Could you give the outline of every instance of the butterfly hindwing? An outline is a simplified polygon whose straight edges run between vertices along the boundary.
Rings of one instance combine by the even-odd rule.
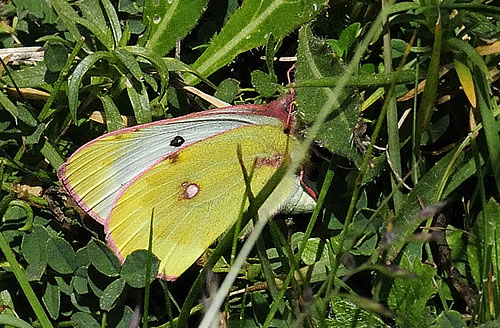
[[[154,208],[153,229],[153,251],[160,260],[160,272],[167,278],[177,277],[191,265],[218,236],[232,226],[239,216],[240,205],[245,195],[245,184],[241,167],[237,155],[237,148],[240,144],[244,167],[251,168],[255,160],[255,168],[251,182],[252,192],[258,193],[279,166],[287,150],[288,136],[276,125],[260,125],[243,127],[217,135],[183,149],[164,159],[133,181],[118,197],[106,226],[106,231],[110,239],[110,243],[124,258],[136,249],[147,248],[151,210],[143,210]]]

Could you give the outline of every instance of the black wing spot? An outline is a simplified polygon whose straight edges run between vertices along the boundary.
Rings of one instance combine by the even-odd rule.
[[[176,136],[170,141],[170,145],[174,147],[180,147],[185,141],[186,140],[182,137],[180,136]]]

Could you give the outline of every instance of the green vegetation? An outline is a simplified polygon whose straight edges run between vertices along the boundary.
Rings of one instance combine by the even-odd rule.
[[[198,325],[233,261],[230,254],[238,254],[243,245],[234,229],[222,236],[199,262],[213,264],[214,274],[196,264],[175,283],[155,279],[159,263],[149,250],[137,250],[122,263],[105,244],[102,227],[81,213],[60,188],[55,171],[77,148],[96,137],[121,128],[207,109],[211,105],[183,89],[188,84],[233,104],[268,102],[293,89],[296,94],[297,135],[303,136],[302,158],[307,158],[307,178],[318,186],[318,206],[312,214],[291,216],[277,215],[264,229],[255,248],[246,259],[216,316],[230,327],[496,327],[500,313],[500,232],[500,134],[499,114],[500,10],[493,0],[334,1],[246,0],[241,4],[236,0],[78,0],[13,0],[1,2],[0,6],[0,51],[11,49],[0,70],[0,201],[2,266],[0,270],[0,324],[18,327],[128,327],[131,322],[146,327],[181,327]],[[44,49],[19,57],[22,47],[39,46]],[[291,81],[287,81],[287,71],[296,63]],[[293,63],[278,59],[295,56]]]

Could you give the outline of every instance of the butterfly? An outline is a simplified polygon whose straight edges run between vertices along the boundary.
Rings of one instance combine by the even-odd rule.
[[[289,109],[294,100],[293,94],[289,94],[266,105],[240,105],[214,109],[126,128],[108,133],[82,146],[58,169],[57,174],[62,185],[84,211],[104,226],[107,242],[122,262],[132,251],[148,248],[151,217],[153,212],[152,251],[159,260],[159,277],[169,280],[174,280],[190,267],[217,238],[234,224],[239,217],[242,200],[248,196],[242,167],[251,168],[250,190],[256,195],[279,167],[287,155],[292,157],[300,142],[289,130]],[[315,200],[312,191],[303,185],[297,175],[282,182],[285,192],[279,193],[273,199],[274,212],[309,212],[315,207]]]

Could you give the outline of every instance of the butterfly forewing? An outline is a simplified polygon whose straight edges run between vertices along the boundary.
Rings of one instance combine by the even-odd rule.
[[[58,175],[63,185],[82,208],[98,221],[104,223],[110,214],[113,203],[123,187],[143,172],[147,170],[157,162],[183,148],[212,136],[247,125],[264,124],[280,124],[277,118],[254,114],[251,107],[237,106],[225,111],[220,109],[177,119],[166,120],[113,132],[96,139],[77,150],[64,165],[59,168]]]

